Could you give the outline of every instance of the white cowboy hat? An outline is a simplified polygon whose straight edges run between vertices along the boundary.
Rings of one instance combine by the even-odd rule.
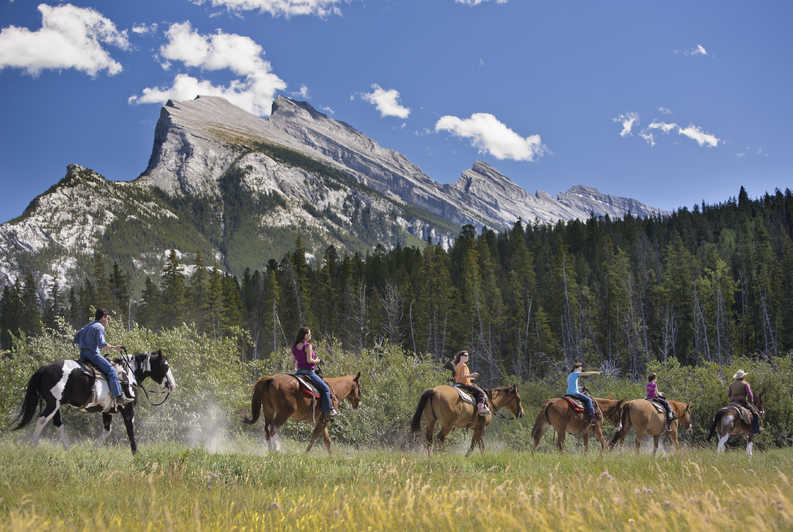
[[[744,370],[740,369],[735,373],[736,374],[732,377],[735,379],[741,379],[745,377],[746,376],[746,372]]]

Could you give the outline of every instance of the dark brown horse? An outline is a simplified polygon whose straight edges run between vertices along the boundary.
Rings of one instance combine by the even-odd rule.
[[[594,398],[593,405],[596,411],[602,414],[601,418],[593,422],[585,418],[584,413],[574,411],[565,398],[555,398],[546,401],[538,413],[532,431],[533,442],[535,450],[548,427],[552,425],[557,434],[557,446],[560,452],[564,452],[564,442],[567,433],[574,434],[582,434],[585,450],[588,451],[589,427],[601,443],[601,454],[606,447],[606,443],[602,433],[602,423],[604,418],[617,423],[619,410],[625,400]]]
[[[659,441],[667,433],[665,415],[657,411],[655,407],[647,399],[636,399],[627,402],[622,406],[617,430],[609,445],[612,449],[618,442],[622,446],[625,438],[632,427],[636,429],[635,452],[639,452],[641,443],[645,436],[652,435],[654,440],[653,455],[657,452]],[[687,428],[691,427],[691,407],[689,403],[667,400],[677,418],[672,421],[668,436],[679,451],[678,430],[680,426]]]
[[[265,436],[270,450],[278,451],[280,447],[276,434],[279,428],[290,418],[298,420],[315,424],[306,452],[310,451],[319,435],[322,433],[327,451],[331,455],[331,443],[327,429],[329,421],[319,410],[319,398],[314,403],[311,397],[304,393],[295,377],[284,373],[260,378],[255,385],[251,401],[251,418],[242,418],[245,423],[252,424],[257,421],[261,412],[263,412],[265,425]],[[354,409],[358,408],[361,400],[360,371],[357,374],[325,379],[331,390],[335,406],[346,399],[350,402]]]
[[[484,453],[483,435],[493,415],[477,416],[475,406],[462,400],[454,387],[446,385],[440,385],[423,392],[412,420],[411,429],[414,434],[420,430],[422,421],[424,422],[428,455],[432,453],[433,435],[436,422],[440,424],[441,429],[437,436],[438,442],[441,447],[447,435],[455,428],[473,428],[473,436],[466,456],[470,455],[478,444],[481,453]],[[494,413],[502,408],[507,408],[518,418],[523,417],[524,413],[517,387],[513,386],[497,387],[487,392]]]
[[[719,410],[715,416],[708,438],[709,441],[715,433],[718,433],[719,439],[717,446],[717,452],[723,452],[726,450],[725,446],[730,436],[741,436],[747,440],[747,445],[746,450],[749,456],[752,456],[753,441],[754,433],[751,423],[748,424],[741,419],[737,410],[734,406],[729,405]],[[765,413],[763,403],[763,392],[756,394],[754,405],[762,418]]]

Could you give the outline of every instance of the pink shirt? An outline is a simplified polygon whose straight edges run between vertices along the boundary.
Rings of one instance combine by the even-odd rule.
[[[646,398],[649,399],[653,399],[658,397],[657,392],[657,382],[653,381],[648,383],[646,387]]]
[[[294,357],[297,362],[298,370],[315,370],[316,366],[308,361],[308,350],[305,348],[311,344],[304,344],[302,349],[299,349],[295,346],[293,346],[292,351]]]

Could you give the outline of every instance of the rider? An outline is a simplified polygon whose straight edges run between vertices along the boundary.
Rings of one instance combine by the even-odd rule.
[[[471,380],[480,376],[478,372],[471,373],[467,365],[469,359],[469,355],[468,351],[464,350],[457,353],[453,361],[453,365],[455,369],[455,384],[463,388],[473,394],[477,403],[477,407],[479,415],[487,415],[492,413],[487,405],[486,396],[486,392]]]
[[[594,371],[582,372],[583,362],[576,362],[571,369],[567,379],[567,388],[566,395],[572,396],[580,399],[584,404],[586,415],[593,420],[601,419],[599,415],[593,408],[593,400],[587,395],[580,392],[579,385],[579,377],[595,375],[600,375],[601,371]]]
[[[108,344],[105,339],[105,328],[110,317],[104,308],[97,308],[95,312],[95,320],[85,326],[76,333],[73,339],[73,343],[78,345],[80,350],[79,360],[90,362],[106,376],[112,397],[111,410],[126,404],[133,400],[123,394],[120,384],[117,371],[109,361],[101,355],[101,350],[105,348],[118,351],[122,346]]]
[[[307,376],[320,392],[320,407],[325,416],[331,418],[337,415],[338,411],[332,406],[331,393],[330,386],[315,372],[316,364],[321,361],[316,355],[310,342],[311,338],[311,332],[309,328],[304,326],[299,329],[297,336],[292,348],[292,352],[294,359],[294,369],[296,374]]]
[[[754,404],[754,397],[750,386],[748,382],[744,381],[746,374],[745,370],[739,369],[733,377],[734,381],[728,386],[728,399],[732,402],[740,404],[750,410],[752,414],[752,424],[754,433],[760,433],[759,422],[759,413]]]
[[[672,410],[671,407],[663,395],[658,391],[656,379],[657,375],[654,371],[648,375],[648,383],[646,387],[646,399],[649,401],[655,401],[664,406],[666,412],[665,416],[666,428],[667,432],[671,431],[671,426],[672,420],[676,418],[676,416]]]

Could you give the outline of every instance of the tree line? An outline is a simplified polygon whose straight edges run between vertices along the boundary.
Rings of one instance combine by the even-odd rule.
[[[517,221],[511,229],[501,232],[465,226],[449,250],[428,241],[422,250],[414,247],[377,248],[366,254],[343,255],[332,245],[316,256],[308,254],[299,237],[293,251],[237,278],[206,264],[200,254],[191,255],[189,263],[172,250],[160,276],[147,278],[141,294],[131,296],[128,274],[96,255],[93,270],[81,283],[66,290],[54,285],[41,297],[30,274],[3,290],[0,302],[0,343],[8,349],[13,334],[36,335],[44,327],[53,327],[59,316],[76,328],[85,323],[91,305],[108,307],[131,327],[135,322],[155,330],[193,322],[200,331],[219,337],[243,328],[249,337],[241,356],[256,360],[285,348],[300,325],[310,325],[316,337],[334,337],[352,351],[389,344],[446,359],[458,349],[468,349],[485,380],[498,380],[509,374],[524,378],[547,375],[577,360],[615,376],[640,378],[650,362],[675,360],[687,366],[707,361],[726,366],[734,356],[747,355],[767,358],[793,351],[793,193],[788,189],[752,201],[742,187],[737,197],[720,204],[681,208],[669,216],[642,219],[629,215],[620,220],[600,218],[547,225]]]

